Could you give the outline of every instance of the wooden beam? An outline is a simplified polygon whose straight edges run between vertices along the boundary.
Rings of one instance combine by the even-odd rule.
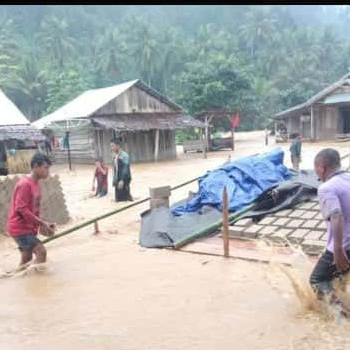
[[[223,241],[224,255],[225,257],[229,257],[229,232],[228,213],[228,203],[227,190],[225,185],[223,192]]]
[[[71,159],[70,144],[69,138],[70,132],[68,131],[66,131],[67,144],[68,156],[69,169],[70,171],[72,170]]]
[[[155,161],[158,161],[159,149],[159,136],[160,130],[158,129],[156,129],[155,142],[155,150],[154,157]]]
[[[234,132],[235,132],[234,128],[231,128],[231,136],[232,142],[231,149],[234,150],[235,149],[234,140]]]
[[[311,106],[311,140],[314,140],[315,138],[315,128],[314,113],[314,108],[312,104]]]
[[[94,223],[94,234],[98,234],[100,231],[99,230],[98,223],[96,220]]]
[[[207,115],[205,118],[205,132],[206,148],[208,152],[209,150],[209,123]]]
[[[202,145],[203,149],[203,158],[207,159],[207,142],[205,134],[205,130],[204,129],[200,129]]]

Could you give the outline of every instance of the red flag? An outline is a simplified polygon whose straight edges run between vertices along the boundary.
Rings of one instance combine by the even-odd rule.
[[[238,112],[232,117],[231,122],[231,128],[234,129],[238,128],[239,126],[240,119],[239,118],[239,112]]]

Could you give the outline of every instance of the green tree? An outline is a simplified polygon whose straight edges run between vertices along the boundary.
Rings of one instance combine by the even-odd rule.
[[[50,113],[61,107],[68,102],[76,97],[81,93],[85,91],[88,87],[87,82],[82,79],[74,67],[68,67],[60,73],[56,71],[48,78],[47,99],[46,98],[47,108],[47,113]]]
[[[37,59],[29,56],[23,59],[19,68],[9,86],[9,89],[18,105],[26,116],[32,121],[37,119],[42,116],[46,106],[46,88],[45,77],[46,73],[45,70],[41,70]]]
[[[70,55],[72,55],[75,51],[74,45],[75,41],[73,38],[68,35],[68,26],[66,21],[57,17],[53,16],[44,19],[41,26],[41,31],[39,35],[39,41],[43,44],[43,48],[47,51],[49,56],[51,60],[55,63],[57,62],[59,68],[63,68],[65,63]]]

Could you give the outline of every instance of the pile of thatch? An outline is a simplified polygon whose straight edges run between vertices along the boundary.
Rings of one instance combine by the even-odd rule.
[[[66,205],[64,195],[59,178],[56,174],[55,176],[49,176],[49,178],[41,182],[42,195],[41,206],[41,217],[45,220],[59,224],[66,224],[69,220],[69,214]],[[6,229],[7,214],[15,184],[23,175],[10,175],[6,177],[0,177],[0,232],[5,233]]]

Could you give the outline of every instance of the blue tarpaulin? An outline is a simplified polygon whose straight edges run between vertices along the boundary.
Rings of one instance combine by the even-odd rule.
[[[280,148],[276,148],[270,152],[253,156],[245,157],[228,163],[206,174],[199,179],[199,191],[192,199],[185,204],[176,207],[172,209],[173,215],[181,215],[185,213],[196,212],[200,210],[204,205],[210,205],[222,210],[222,196],[225,185],[227,189],[229,208],[229,212],[235,212],[250,204],[264,191],[270,187],[290,178],[291,174],[287,167],[283,165],[284,151]]]

